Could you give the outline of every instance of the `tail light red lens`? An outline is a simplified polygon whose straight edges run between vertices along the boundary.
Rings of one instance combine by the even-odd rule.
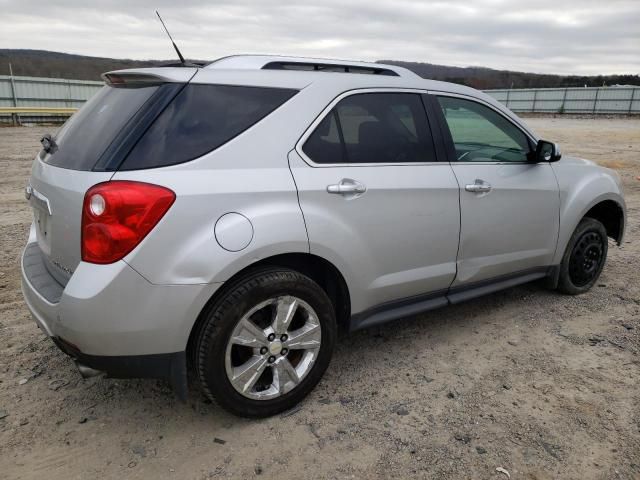
[[[93,186],[85,193],[82,215],[82,261],[99,264],[109,264],[121,259],[134,249],[157,224],[175,201],[175,192],[163,187],[145,183],[129,181],[110,181]]]

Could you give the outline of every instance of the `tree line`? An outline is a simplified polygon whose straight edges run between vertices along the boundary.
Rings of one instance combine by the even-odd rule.
[[[601,86],[620,84],[640,85],[640,76],[636,74],[584,76],[568,76],[519,72],[478,67],[456,67],[415,62],[406,62],[390,60],[384,60],[380,62],[408,68],[424,78],[446,81],[465,85],[479,89],[520,88],[533,88]],[[100,80],[102,73],[113,70],[140,67],[149,67],[176,63],[176,60],[136,60],[93,57],[40,50],[0,49],[0,74],[8,75],[10,62],[14,75],[89,80]],[[190,60],[196,62],[203,62],[196,60]]]

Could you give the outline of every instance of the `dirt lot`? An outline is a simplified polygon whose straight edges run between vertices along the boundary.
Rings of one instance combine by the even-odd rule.
[[[258,422],[231,417],[193,391],[187,404],[177,403],[166,383],[150,380],[80,379],[70,359],[57,350],[34,325],[20,295],[18,259],[31,217],[22,193],[42,128],[0,128],[0,478],[143,478],[198,479],[221,478],[508,478],[495,468],[507,469],[513,479],[640,479],[640,179],[640,120],[534,118],[529,122],[542,136],[562,143],[564,153],[584,156],[619,170],[624,177],[630,223],[623,248],[611,246],[609,260],[598,286],[581,297],[565,297],[532,284],[381,327],[342,337],[327,375],[298,411]]]

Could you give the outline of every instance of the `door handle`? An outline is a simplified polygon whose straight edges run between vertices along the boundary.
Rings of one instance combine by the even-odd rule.
[[[476,193],[484,193],[492,191],[492,186],[488,183],[480,179],[476,179],[473,184],[467,184],[464,189],[469,192]]]
[[[340,181],[339,183],[335,184],[328,185],[326,189],[328,193],[334,194],[349,195],[360,195],[366,193],[366,186],[361,183],[351,179],[345,178]]]

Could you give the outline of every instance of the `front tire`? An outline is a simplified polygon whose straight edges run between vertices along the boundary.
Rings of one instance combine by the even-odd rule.
[[[310,278],[287,268],[271,267],[250,273],[236,282],[208,308],[203,325],[195,342],[195,367],[202,388],[205,394],[231,413],[246,417],[267,417],[291,408],[303,399],[318,383],[329,364],[335,343],[337,329],[333,305],[322,288]]]
[[[578,225],[567,245],[560,267],[558,290],[566,294],[575,295],[583,293],[591,289],[598,279],[604,267],[608,251],[608,240],[606,230],[602,223],[592,218],[583,218]]]

